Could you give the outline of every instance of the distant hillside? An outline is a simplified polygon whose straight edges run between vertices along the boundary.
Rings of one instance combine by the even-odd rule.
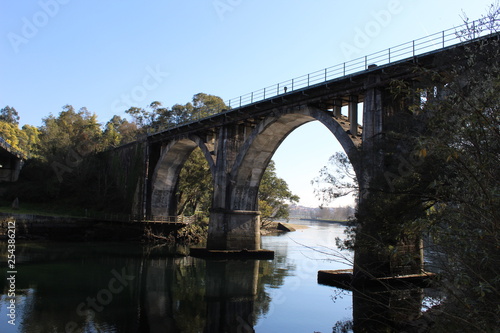
[[[316,207],[316,208],[294,205],[289,207],[289,218],[302,218],[321,219],[336,220],[343,221],[354,215],[355,211],[355,208],[350,206],[338,207],[331,208],[331,207],[326,208],[322,208]]]

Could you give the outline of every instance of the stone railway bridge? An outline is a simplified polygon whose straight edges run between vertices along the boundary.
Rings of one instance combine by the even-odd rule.
[[[306,86],[299,88],[293,87],[293,80],[286,85],[277,85],[273,94],[260,100],[254,101],[254,93],[249,103],[212,116],[185,124],[148,136],[145,155],[146,166],[139,197],[140,204],[136,205],[139,215],[174,216],[176,211],[176,201],[175,192],[180,171],[193,150],[199,146],[207,161],[213,177],[214,187],[207,248],[211,250],[260,250],[260,216],[258,204],[258,188],[264,172],[274,153],[289,134],[299,127],[309,122],[320,121],[342,145],[355,170],[361,190],[368,188],[368,184],[381,168],[380,151],[375,151],[375,142],[380,135],[389,129],[390,119],[400,112],[405,112],[402,102],[395,99],[388,86],[395,80],[419,81],[418,74],[415,70],[416,65],[427,69],[446,65],[451,52],[455,53],[463,47],[461,40],[445,47],[445,32],[436,35],[437,48],[416,56],[416,48],[421,42],[410,42],[410,47],[395,61],[393,49],[383,51],[389,58],[376,63],[381,57],[361,58],[362,69],[346,75],[346,64],[343,64],[343,74],[328,80],[328,71],[325,69],[325,80],[310,85],[308,74]],[[363,116],[362,127],[358,123],[358,116],[361,111]],[[341,114],[342,106],[348,109],[347,117]],[[481,38],[493,38],[489,35]]]
[[[358,125],[358,103],[365,101],[366,89],[365,79],[371,78],[372,69],[365,77],[347,78],[301,91],[282,95],[271,99],[240,108],[148,137],[149,149],[149,163],[145,205],[146,215],[155,215],[174,216],[176,211],[175,191],[178,177],[184,163],[195,148],[200,148],[209,164],[214,182],[213,200],[209,231],[209,249],[260,249],[260,221],[258,207],[258,189],[262,176],[275,152],[288,135],[300,126],[312,121],[318,121],[328,128],[341,144],[353,163],[357,172],[361,172],[361,166],[357,162],[363,133],[370,133],[372,126],[368,126],[368,132]],[[348,105],[349,117],[341,115],[341,107]]]

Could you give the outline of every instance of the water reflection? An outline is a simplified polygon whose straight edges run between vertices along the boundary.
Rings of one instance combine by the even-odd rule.
[[[374,332],[401,332],[412,321],[418,318],[421,314],[423,295],[423,289],[419,288],[411,288],[407,289],[378,291],[370,291],[366,290],[353,292],[353,328],[355,333]]]
[[[256,299],[259,268],[259,261],[210,261],[207,262],[206,283],[207,321],[204,332],[210,333],[231,332],[254,332],[255,319],[254,316],[254,304]]]
[[[245,261],[206,261],[190,257],[178,257],[172,249],[144,247],[139,244],[132,245],[116,244],[42,244],[28,243],[18,245],[19,256],[16,289],[17,304],[22,304],[17,310],[17,326],[13,327],[0,320],[0,332],[252,332],[256,321],[255,314],[266,313],[270,298],[262,284],[270,279],[277,288],[282,278],[259,279],[259,274],[274,275],[273,262]],[[8,300],[4,294],[0,300],[0,314],[4,319]],[[5,295],[8,289],[5,279],[0,279],[0,287]],[[6,253],[5,243],[1,245],[0,251]],[[6,276],[6,268],[2,267],[1,275]],[[277,271],[278,276],[286,273]],[[283,257],[276,262],[283,262]]]
[[[333,246],[335,237],[343,236],[343,226],[306,222],[310,228],[285,235],[264,237],[262,246],[275,251],[275,259],[271,261],[208,261],[180,255],[186,249],[121,243],[18,243],[16,247],[18,273],[16,283],[17,324],[14,328],[5,321],[7,301],[6,266],[7,243],[0,241],[0,264],[0,332],[105,332],[317,332],[330,333],[337,321],[351,321],[354,309],[356,327],[373,324],[369,321],[396,315],[388,313],[386,307],[395,308],[397,296],[374,295],[369,297],[379,308],[368,308],[365,295],[351,297],[350,293],[343,293],[337,298],[338,289],[316,284],[317,271],[321,269],[345,269],[346,265],[331,261],[332,257],[318,251]]]

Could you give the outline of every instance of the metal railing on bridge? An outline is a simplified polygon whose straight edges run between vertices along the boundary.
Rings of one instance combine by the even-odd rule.
[[[231,108],[237,108],[267,99],[272,98],[288,93],[306,88],[335,79],[358,73],[368,69],[370,65],[375,65],[379,66],[393,63],[407,59],[433,51],[436,51],[451,46],[457,45],[463,42],[488,35],[498,31],[498,22],[493,20],[487,20],[481,19],[433,34],[352,60],[345,62],[311,73],[266,87],[256,91],[228,100],[226,104]]]
[[[498,20],[483,18],[452,28],[401,44],[387,49],[345,62],[314,72],[275,84],[238,97],[227,100],[226,104],[230,109],[220,112],[214,112],[213,114],[195,119],[190,119],[184,122],[172,125],[165,129],[149,134],[153,135],[177,127],[200,121],[221,113],[233,111],[244,106],[285,95],[336,79],[359,73],[366,70],[372,65],[382,66],[406,60],[426,53],[443,49],[463,43],[498,32],[500,27]]]

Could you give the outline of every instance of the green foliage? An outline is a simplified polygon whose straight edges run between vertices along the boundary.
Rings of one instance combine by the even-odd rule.
[[[14,122],[4,121],[6,120],[0,120],[0,137],[4,139],[12,148],[22,153],[28,157],[35,157],[37,156],[36,152],[39,144],[39,131],[36,127],[29,125],[24,125],[21,130],[18,128],[18,124]]]
[[[261,212],[262,220],[273,218],[279,219],[279,218],[288,218],[288,209],[289,203],[297,202],[301,199],[291,192],[286,181],[276,176],[276,170],[274,161],[271,160],[264,174],[260,184],[258,197],[259,203],[259,209]]]
[[[20,118],[17,111],[13,107],[7,106],[0,110],[0,121],[9,123],[14,125],[18,125],[19,123]]]
[[[137,135],[138,129],[136,124],[132,123],[127,120],[115,115],[105,126],[104,131],[102,135],[102,144],[104,149],[113,148],[129,143],[137,139]]]
[[[65,105],[57,118],[51,115],[43,119],[43,125],[40,129],[40,145],[39,153],[43,159],[49,162],[58,161],[65,161],[71,159],[78,160],[77,155],[84,156],[92,152],[99,152],[102,148],[100,141],[102,134],[96,115],[89,112],[86,108],[81,108],[77,113],[71,105]],[[74,156],[68,156],[70,154]]]
[[[447,312],[450,316],[445,325],[456,325],[455,315],[461,318],[457,328],[464,326],[464,331],[492,331],[500,317],[500,239],[500,117],[500,44],[498,38],[467,47],[467,61],[453,68],[446,79],[448,85],[443,89],[445,98],[428,101],[423,110],[433,114],[429,124],[431,135],[422,138],[420,148],[426,150],[427,156],[435,161],[434,167],[442,172],[429,183],[429,190],[433,191],[439,205],[425,220],[435,245],[439,251],[446,254],[446,260],[439,263],[445,277],[443,286],[448,292]]]
[[[199,148],[197,148],[192,153],[180,173],[177,191],[177,196],[178,208],[177,215],[184,215],[189,216],[193,215],[197,212],[202,212],[206,215],[208,215],[211,205],[211,196],[213,189],[213,183],[210,168],[203,154]]]
[[[329,162],[327,166],[323,167],[320,171],[319,176],[312,180],[311,183],[315,187],[314,191],[316,195],[324,204],[331,203],[334,199],[352,194],[356,194],[358,190],[358,184],[355,173],[347,155],[342,152],[337,152],[329,158]]]
[[[0,136],[13,148],[19,151],[24,151],[23,142],[27,142],[28,140],[26,133],[19,129],[17,124],[9,122],[4,121],[0,121]]]
[[[153,102],[146,108],[132,107],[125,111],[128,114],[133,118],[135,123],[140,129],[142,134],[153,132],[157,132],[186,122],[205,117],[221,112],[227,108],[224,102],[220,97],[203,93],[199,93],[193,96],[192,101],[184,105],[178,104],[173,105],[171,109],[162,107],[161,103],[157,101]]]

